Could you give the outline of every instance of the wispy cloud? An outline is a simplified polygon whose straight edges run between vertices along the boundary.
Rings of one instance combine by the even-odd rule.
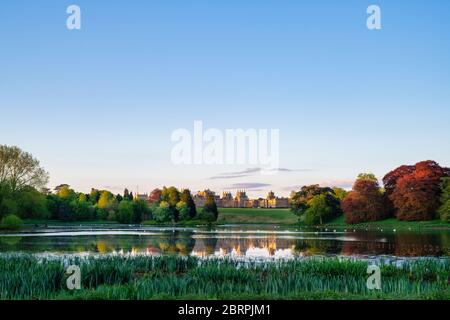
[[[101,189],[112,191],[123,191],[124,189],[124,187],[118,186],[105,185],[101,187],[103,188]]]
[[[334,180],[324,181],[320,183],[318,183],[322,186],[338,187],[341,188],[348,189],[352,188],[353,185],[355,180],[353,179],[336,179],[338,180]]]
[[[313,184],[318,184],[322,187],[337,187],[345,189],[351,189],[353,185],[354,181],[354,179],[339,179],[335,180],[332,180],[324,181],[317,183],[310,183]],[[305,185],[290,185],[292,186],[287,186],[282,188],[283,191],[296,191],[302,188]]]
[[[241,178],[243,177],[250,176],[257,173],[261,173],[264,169],[259,167],[254,167],[256,168],[248,168],[244,170],[235,172],[229,172],[221,173],[215,176],[209,178],[212,179],[224,179]],[[277,168],[279,169],[275,169],[272,171],[287,172],[303,172],[312,171],[312,169],[297,169],[281,168]]]
[[[261,183],[237,183],[226,187],[224,189],[228,190],[241,189],[248,189],[254,191],[263,190],[258,188],[263,188],[271,186],[271,184]]]

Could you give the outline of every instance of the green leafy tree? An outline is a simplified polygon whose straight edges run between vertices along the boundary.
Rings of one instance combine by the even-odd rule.
[[[154,219],[159,222],[163,222],[170,221],[171,217],[171,212],[170,208],[169,203],[165,201],[161,201],[158,207],[154,210],[153,215]]]
[[[49,213],[49,217],[56,220],[59,219],[59,212],[60,206],[63,201],[59,196],[53,194],[49,194],[46,198],[47,209]]]
[[[151,211],[149,207],[148,202],[142,199],[137,199],[133,201],[133,215],[132,222],[135,223],[139,223],[143,221],[144,220],[150,220],[151,218]]]
[[[44,188],[48,181],[48,173],[40,165],[39,161],[29,153],[21,150],[19,147],[13,146],[0,145],[0,184],[7,183],[10,187],[12,192],[16,192],[26,187],[32,187],[38,189]]]
[[[77,220],[75,214],[70,205],[71,204],[66,201],[61,201],[58,211],[58,219],[64,221],[68,222]]]
[[[194,218],[197,214],[196,206],[191,193],[189,189],[184,189],[180,194],[180,201],[182,201],[186,204],[188,211],[188,216],[190,219]]]
[[[71,201],[77,198],[75,191],[68,186],[66,185],[65,185],[58,189],[57,195],[61,198],[68,201]]]
[[[348,193],[345,189],[337,187],[335,187],[334,186],[333,191],[337,199],[339,199],[339,201],[342,201]]]
[[[441,220],[446,222],[450,222],[450,178],[448,177],[442,179],[441,188],[442,191],[441,196],[441,202],[442,204],[438,211],[440,216]]]
[[[303,186],[300,191],[296,192],[291,195],[291,211],[295,214],[301,217],[306,213],[306,211],[309,207],[309,203],[315,196],[324,194],[325,195],[330,195],[329,199],[333,198],[333,204],[337,199],[334,190],[328,187],[321,187],[318,185],[311,185],[307,186]],[[338,211],[335,213],[338,214]]]
[[[208,194],[205,200],[205,203],[201,213],[201,219],[203,219],[209,222],[213,222],[217,220],[218,216],[218,209],[216,204],[215,201],[214,195],[210,194]]]
[[[191,218],[189,212],[189,208],[185,201],[181,201],[177,203],[176,208],[178,210],[179,214],[179,219],[182,220],[188,220]]]
[[[329,193],[321,193],[323,194],[316,195],[311,199],[307,202],[307,208],[305,211],[305,217],[304,222],[308,225],[315,225],[319,224],[321,225],[333,219],[342,214],[340,207],[339,201],[333,194]]]
[[[117,215],[116,213],[116,218],[119,223],[132,223],[133,221],[134,211],[133,204],[131,201],[127,200],[123,200],[118,206]]]
[[[25,219],[45,219],[50,217],[50,213],[47,208],[46,197],[39,191],[32,187],[28,186],[29,187],[25,187],[20,191],[16,192],[15,199],[17,203],[18,210],[17,213],[20,218]]]
[[[100,196],[100,191],[94,188],[92,188],[89,195],[89,201],[94,205],[96,205],[99,200]]]
[[[0,222],[0,228],[3,229],[13,230],[17,230],[22,228],[23,224],[22,220],[18,217],[14,215],[10,214],[12,215],[8,215],[2,218]]]
[[[95,216],[95,209],[89,202],[80,200],[73,200],[70,204],[71,209],[73,212],[76,220],[79,221],[83,221],[93,219]]]
[[[173,187],[166,188],[166,187],[163,188],[161,196],[162,200],[167,202],[171,207],[176,207],[176,205],[180,200],[180,193],[177,188]]]
[[[376,177],[373,173],[360,173],[357,177],[358,180],[366,180],[378,183],[378,179]]]
[[[109,210],[113,210],[116,208],[117,204],[117,202],[114,196],[111,192],[107,191],[101,191],[100,194],[99,201],[98,199],[97,207],[102,209]]]

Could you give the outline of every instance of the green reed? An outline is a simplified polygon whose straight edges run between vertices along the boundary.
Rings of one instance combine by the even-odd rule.
[[[193,257],[169,256],[154,257],[144,256],[106,256],[102,257],[41,259],[28,255],[13,256],[3,255],[0,259],[0,299],[182,299],[227,299],[231,298],[278,299],[403,299],[408,298],[449,299],[450,259],[430,259],[406,261],[400,267],[385,263],[380,263],[382,290],[368,290],[366,286],[368,261],[341,260],[337,258],[315,258],[311,259],[269,262],[249,262],[213,259],[203,260]],[[66,267],[73,264],[80,266],[82,278],[82,290],[69,291],[66,286]]]

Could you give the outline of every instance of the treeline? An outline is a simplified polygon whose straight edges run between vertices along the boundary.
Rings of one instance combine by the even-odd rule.
[[[373,174],[359,174],[350,192],[337,188],[321,187],[317,185],[306,186],[291,195],[291,210],[302,218],[304,223],[311,225],[325,223],[343,214],[346,223],[353,224],[381,220],[394,217],[399,220],[412,221],[432,220],[440,217],[443,221],[450,222],[450,169],[441,167],[434,161],[423,161],[413,165],[407,165],[401,166],[390,172],[383,177],[384,188],[380,187],[378,180]]]
[[[186,189],[180,191],[174,187],[153,190],[148,200],[136,197],[126,188],[122,194],[114,194],[107,190],[92,189],[87,194],[74,191],[69,185],[61,185],[55,188],[53,193],[44,194],[30,187],[16,192],[4,192],[7,188],[7,184],[2,184],[0,195],[0,217],[15,215],[23,219],[48,219],[68,222],[77,221],[102,220],[130,224],[138,224],[145,220],[154,220],[158,222],[176,222],[197,219],[209,222],[217,220],[218,212],[213,197],[206,198],[205,207],[197,209],[193,200],[190,190]]]
[[[52,192],[44,187],[48,184],[48,174],[40,165],[39,161],[30,154],[17,147],[0,145],[0,227],[13,229],[20,227],[23,219],[51,219],[65,221],[79,221],[98,220],[113,221],[121,223],[140,223],[145,220],[154,220],[158,222],[175,222],[193,219],[200,219],[207,222],[217,221],[218,212],[213,195],[208,195],[203,208],[196,208],[190,191],[186,189],[180,191],[174,187],[153,190],[148,199],[142,199],[125,189],[123,194],[114,194],[107,190],[92,189],[88,194],[77,192],[66,184],[60,185]]]

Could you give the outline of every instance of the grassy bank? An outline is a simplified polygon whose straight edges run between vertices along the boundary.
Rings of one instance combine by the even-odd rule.
[[[292,213],[289,209],[268,209],[246,208],[219,208],[219,215],[217,223],[222,224],[257,224],[292,225],[298,223],[298,217]]]
[[[368,262],[358,261],[340,261],[334,258],[265,263],[250,263],[243,268],[241,263],[236,261],[202,260],[193,257],[185,258],[177,256],[149,257],[145,256],[129,257],[110,257],[81,259],[73,257],[67,261],[58,260],[43,260],[39,263],[34,256],[0,256],[0,299],[449,299],[450,295],[448,280],[450,276],[450,260],[440,261],[433,260],[411,261],[398,268],[391,265],[381,265],[382,290],[368,290],[366,286]],[[73,291],[66,290],[65,266],[75,264],[81,267],[82,289]]]
[[[352,225],[346,224],[345,221],[344,216],[341,216],[327,223],[326,226],[335,227],[343,227],[360,229],[364,228],[373,229],[382,228],[409,229],[420,229],[424,228],[443,229],[450,229],[450,223],[447,223],[440,220],[439,219],[427,221],[401,221],[394,218],[391,218],[383,220]]]
[[[283,225],[303,225],[299,218],[288,209],[268,209],[246,208],[219,208],[219,214],[217,222],[212,223],[212,225],[225,224],[260,224]],[[323,225],[325,227],[367,229],[375,229],[385,227],[399,229],[423,229],[427,228],[438,229],[450,229],[450,224],[442,221],[438,219],[429,221],[400,221],[393,218],[377,221],[351,225],[345,223],[344,216],[341,216]],[[71,226],[84,225],[93,225],[106,224],[113,225],[119,223],[102,220],[66,222],[55,220],[24,220],[25,227],[32,227],[36,225],[41,227],[45,225]],[[181,226],[191,226],[211,224],[206,221],[195,219],[191,220],[177,222],[175,225]],[[153,225],[174,225],[172,222],[163,223],[152,220],[142,222],[142,225],[152,226]]]

